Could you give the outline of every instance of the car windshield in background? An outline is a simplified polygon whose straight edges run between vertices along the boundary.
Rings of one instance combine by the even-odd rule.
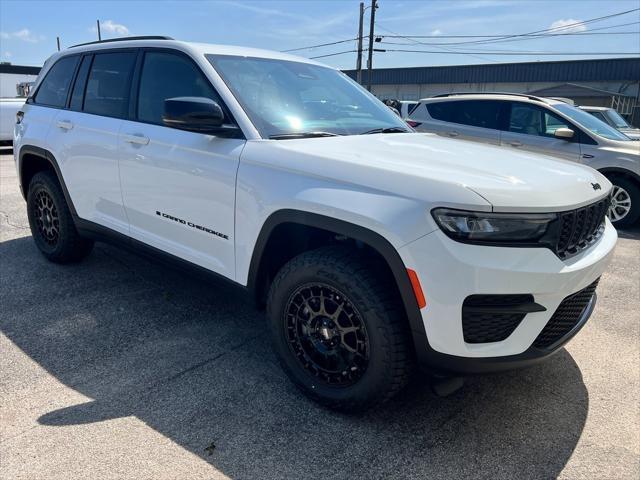
[[[595,134],[611,140],[626,141],[630,141],[630,138],[620,132],[606,123],[598,119],[589,113],[572,106],[564,104],[560,104],[552,106],[557,110],[566,115],[579,124],[591,132]]]
[[[613,110],[607,110],[605,113],[611,121],[615,126],[617,128],[632,128],[626,121],[617,111]]]
[[[306,133],[310,136],[353,135],[380,129],[382,133],[391,132],[410,131],[409,127],[390,110],[344,74],[331,68],[300,62],[273,59],[220,55],[206,55],[208,59],[225,82],[245,111],[263,138],[298,138]]]

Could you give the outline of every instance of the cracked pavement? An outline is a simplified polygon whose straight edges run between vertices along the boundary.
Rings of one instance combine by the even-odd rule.
[[[547,362],[528,370],[468,379],[463,389],[445,399],[435,397],[420,376],[397,399],[377,410],[356,417],[323,410],[298,393],[282,373],[270,349],[263,314],[255,310],[246,294],[228,285],[208,283],[101,243],[82,264],[67,266],[50,264],[38,253],[32,241],[10,151],[3,150],[0,165],[0,479],[134,478],[139,479],[300,479],[304,478],[427,479],[636,479],[640,477],[640,229],[621,234],[613,264],[600,282],[598,305],[592,318],[570,344]]]

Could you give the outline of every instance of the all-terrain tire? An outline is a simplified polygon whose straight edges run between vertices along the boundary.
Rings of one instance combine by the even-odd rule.
[[[354,249],[338,246],[329,246],[300,254],[283,266],[272,283],[267,300],[267,313],[270,325],[273,346],[283,368],[292,381],[309,397],[327,407],[343,411],[361,411],[378,405],[390,399],[406,385],[413,369],[414,359],[408,324],[391,275],[385,274],[389,271],[380,261]],[[300,356],[300,351],[292,342],[291,313],[292,299],[305,288],[323,289],[335,293],[335,297],[346,303],[349,310],[358,314],[364,326],[368,340],[368,361],[356,381],[347,385],[335,385],[313,372]]]
[[[53,173],[46,171],[42,171],[35,174],[29,184],[27,198],[27,210],[29,223],[33,238],[39,250],[48,260],[58,263],[65,263],[78,262],[89,254],[93,247],[93,241],[80,236],[75,226],[71,212],[57,179]]]

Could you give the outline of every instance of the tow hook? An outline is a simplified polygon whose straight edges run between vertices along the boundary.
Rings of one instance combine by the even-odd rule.
[[[464,383],[464,378],[460,377],[451,377],[433,376],[431,382],[431,388],[434,394],[440,397],[446,397],[451,395],[456,392],[463,387]]]

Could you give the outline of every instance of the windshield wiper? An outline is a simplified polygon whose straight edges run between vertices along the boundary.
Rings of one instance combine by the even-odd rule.
[[[307,132],[295,132],[279,134],[270,135],[269,139],[281,140],[292,139],[308,138],[323,137],[330,137],[339,136],[338,134],[330,132],[320,131],[311,131]]]
[[[363,133],[360,134],[363,135],[381,133],[385,134],[390,133],[407,133],[411,131],[402,127],[387,127],[385,128],[378,128],[363,132]]]

